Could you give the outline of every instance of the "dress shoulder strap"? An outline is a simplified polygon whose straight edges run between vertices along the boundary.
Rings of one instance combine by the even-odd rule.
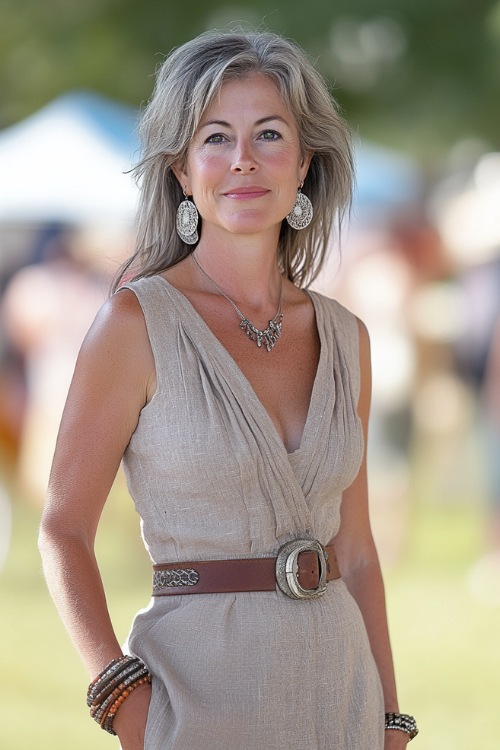
[[[329,345],[336,349],[340,358],[345,364],[349,377],[351,389],[356,401],[359,397],[361,378],[359,356],[359,327],[357,317],[343,305],[336,300],[309,290],[309,295],[314,295],[317,302],[317,309],[321,310],[323,318],[323,324]]]

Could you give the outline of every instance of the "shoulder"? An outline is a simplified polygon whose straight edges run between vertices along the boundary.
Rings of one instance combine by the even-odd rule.
[[[335,332],[337,339],[339,336],[351,342],[357,341],[360,322],[354,313],[337,300],[326,296],[316,291],[308,290],[308,294],[313,300],[314,305],[316,309]]]
[[[100,309],[82,345],[79,358],[79,366],[112,381],[116,383],[121,380],[138,383],[150,383],[154,372],[154,361],[145,321],[141,306],[134,292],[125,288],[116,293],[106,301]]]
[[[354,314],[351,310],[334,298],[325,295],[313,290],[308,290],[308,294],[313,298],[316,303],[316,307],[321,308],[328,316],[340,322],[343,322],[351,328],[355,326],[358,331],[360,339],[365,343],[369,338],[368,330],[363,321]]]
[[[356,317],[356,321],[358,329],[359,367],[360,374],[361,388],[371,393],[371,346],[369,333],[365,324],[361,319]]]
[[[83,342],[77,361],[66,403],[60,434],[64,436],[61,445],[75,445],[77,440],[82,443],[83,461],[97,450],[99,460],[112,463],[115,468],[138,423],[141,411],[155,393],[155,372],[154,363],[140,306],[132,291],[123,290],[110,297],[101,307]],[[60,456],[67,457],[67,446],[64,451]]]
[[[361,364],[369,364],[370,358],[370,351],[371,347],[370,342],[370,338],[367,326],[359,317],[355,316],[355,320],[357,325],[358,332],[359,346],[360,360]]]
[[[369,332],[365,323],[350,310],[337,300],[315,292],[308,292],[314,299],[316,309],[320,309],[329,323],[332,339],[342,351],[348,365],[355,388],[357,394],[369,393],[371,389],[371,352]]]
[[[135,293],[126,287],[118,291],[104,303],[97,314],[86,340],[91,342],[103,338],[111,340],[115,339],[120,340],[139,337],[141,332],[145,332],[145,326],[144,315],[139,301]]]
[[[307,290],[308,295],[311,297],[316,304],[315,306],[320,308],[333,317],[349,319],[349,320],[354,321],[355,317],[351,311],[336,299],[325,295],[314,290]]]

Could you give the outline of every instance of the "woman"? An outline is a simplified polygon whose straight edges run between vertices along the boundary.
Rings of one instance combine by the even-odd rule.
[[[143,158],[138,168],[142,183],[137,251],[118,277],[114,296],[104,305],[82,347],[62,422],[41,529],[41,546],[49,587],[81,657],[94,679],[87,695],[92,714],[106,730],[118,733],[123,750],[259,750],[300,748],[310,750],[400,750],[416,732],[412,718],[398,713],[380,571],[368,521],[365,444],[370,394],[369,344],[365,327],[337,303],[300,288],[320,269],[334,218],[340,219],[351,195],[352,163],[348,132],[318,74],[297,47],[273,34],[209,33],[178,48],[160,68],[153,97],[142,117]],[[122,458],[155,572],[152,605],[135,618],[124,657],[110,621],[93,547],[99,516]]]

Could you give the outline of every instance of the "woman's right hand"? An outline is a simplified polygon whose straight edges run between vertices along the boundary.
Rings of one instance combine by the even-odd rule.
[[[151,686],[148,684],[143,684],[132,692],[125,700],[116,714],[113,724],[113,728],[118,735],[121,745],[122,750],[144,750],[145,734],[146,725],[151,697]]]

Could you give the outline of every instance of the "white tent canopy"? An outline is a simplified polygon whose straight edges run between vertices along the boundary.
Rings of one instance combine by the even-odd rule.
[[[0,221],[39,222],[53,221],[85,223],[106,220],[130,222],[134,215],[137,198],[137,189],[130,174],[124,174],[136,157],[138,145],[134,135],[135,113],[133,109],[115,103],[95,94],[74,92],[61,97],[20,123],[0,132]]]

